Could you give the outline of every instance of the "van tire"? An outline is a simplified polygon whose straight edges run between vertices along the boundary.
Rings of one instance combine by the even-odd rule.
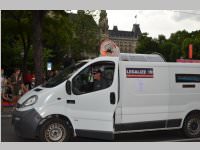
[[[60,142],[69,141],[71,137],[72,134],[71,133],[70,126],[69,128],[69,123],[68,123],[64,120],[62,120],[58,118],[52,118],[48,120],[44,122],[44,123],[40,128],[39,133],[39,137],[42,142]]]
[[[186,137],[191,138],[195,138],[200,137],[200,115],[198,114],[192,114],[188,116],[185,120],[183,126],[183,131]]]

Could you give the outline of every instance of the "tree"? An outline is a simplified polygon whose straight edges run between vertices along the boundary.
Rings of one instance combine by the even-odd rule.
[[[160,54],[162,54],[166,60],[166,61],[171,62],[177,61],[176,60],[178,57],[178,50],[177,52],[178,48],[177,45],[173,43],[168,40],[166,40],[166,41],[160,44],[159,43],[160,51],[159,50]]]
[[[139,38],[138,44],[136,50],[137,53],[150,53],[157,52],[163,55],[166,60],[172,62],[177,61],[175,60],[182,57],[187,58],[188,58],[188,50],[189,44],[192,44],[193,46],[193,58],[196,59],[200,59],[200,31],[194,31],[190,33],[184,30],[182,31],[177,31],[176,33],[172,33],[169,39],[166,39],[165,36],[161,35],[158,36],[158,39],[151,39],[153,38],[146,36],[149,34],[145,33]]]
[[[44,16],[43,37],[43,44],[45,48],[52,50],[52,53],[53,57],[49,58],[48,61],[51,61],[53,64],[54,69],[60,69],[60,68],[63,64],[64,59],[63,61],[65,55],[68,55],[72,52],[69,50],[69,46],[73,41],[72,39],[73,35],[73,31],[71,22],[70,22],[68,14],[64,11],[48,11],[45,17]]]
[[[34,59],[35,74],[36,80],[36,85],[42,84],[44,80],[43,61],[43,53],[42,36],[42,28],[43,18],[46,12],[41,10],[34,10],[36,11],[32,11],[33,15],[33,43]]]
[[[161,44],[165,42],[166,42],[166,37],[163,35],[158,35],[158,40],[159,44]]]
[[[191,36],[190,35],[186,30],[182,30],[184,31],[177,31],[176,33],[172,33],[169,39],[169,41],[175,44],[176,44],[178,49],[177,49],[179,57],[179,58],[181,57],[185,57],[186,55],[185,51],[183,47],[183,41]]]
[[[136,52],[139,53],[148,54],[156,52],[159,52],[159,49],[158,42],[150,37],[149,38],[147,33],[143,33],[139,38],[138,43],[136,48]]]
[[[80,59],[86,56],[87,53],[87,55],[92,54],[97,54],[97,49],[99,42],[99,37],[98,32],[99,30],[97,25],[95,21],[94,20],[92,15],[90,15],[91,11],[90,13],[88,10],[86,14],[85,11],[80,10],[79,9],[78,14],[69,14],[71,25],[72,23],[73,31],[73,39],[70,45],[70,48],[72,56],[77,59]]]
[[[32,69],[34,65],[33,62],[33,33],[34,33],[32,24],[34,11],[2,11],[2,66],[9,69],[11,68],[13,71],[13,68],[18,67],[23,68],[23,72],[25,73],[27,68]],[[63,62],[59,59],[66,53],[68,44],[71,39],[72,35],[71,26],[69,23],[68,18],[65,11],[46,11],[46,15],[44,15],[43,20],[42,29],[43,27],[43,36],[42,40],[43,46],[43,57],[45,57],[45,62],[52,58],[55,62],[53,63],[59,65]],[[45,67],[47,65],[43,63]]]
[[[70,55],[76,60],[81,59],[89,53],[97,53],[98,41],[98,27],[96,23],[93,18],[95,11],[79,11],[79,14],[68,14],[64,11],[21,11],[17,10],[15,11],[2,11],[2,66],[8,69],[18,67],[23,68],[23,73],[25,74],[27,69],[35,68],[36,79],[37,85],[43,82],[42,77],[44,73],[44,67],[46,67],[46,62],[50,60],[53,64],[54,69],[60,69],[63,64],[64,60],[64,56],[69,56]]]
[[[32,31],[31,24],[32,20],[31,11],[2,11],[2,49],[3,47],[2,54],[4,59],[3,60],[3,65],[9,67],[7,66],[17,67],[12,65],[11,66],[10,62],[18,62],[18,64],[21,64],[23,72],[24,74],[27,70],[27,60],[32,40]],[[23,60],[22,63],[20,60],[22,56]],[[8,58],[10,57],[8,56],[14,56],[12,57]]]

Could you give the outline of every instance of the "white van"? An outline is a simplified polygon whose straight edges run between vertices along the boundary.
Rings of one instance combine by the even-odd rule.
[[[15,113],[14,111],[12,122],[18,135],[27,138],[39,137],[43,141],[68,141],[74,136],[79,136],[103,139],[110,140],[114,139],[114,135],[127,132],[135,132],[159,130],[182,129],[187,137],[200,137],[200,64],[178,63],[167,63],[158,55],[126,54],[120,54],[120,57],[99,57],[92,60],[81,67],[77,66],[71,66],[67,68],[56,77],[41,85],[33,89],[22,97],[19,101]]]

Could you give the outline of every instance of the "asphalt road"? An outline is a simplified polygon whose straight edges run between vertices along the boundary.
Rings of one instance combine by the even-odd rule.
[[[137,133],[133,133],[116,135],[114,143],[115,142],[200,142],[200,138],[194,139],[185,139],[185,138],[179,130],[176,130],[172,131],[157,131],[151,132]],[[11,124],[11,118],[7,118],[9,117],[5,118],[1,118],[1,138],[2,142],[39,142],[39,140],[35,139],[23,139],[17,136],[16,135],[14,131],[13,127]],[[75,138],[71,141],[74,142],[107,142],[101,140],[86,138]]]

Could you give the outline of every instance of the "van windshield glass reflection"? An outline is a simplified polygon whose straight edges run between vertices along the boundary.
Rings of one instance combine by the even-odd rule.
[[[45,87],[54,87],[65,81],[72,76],[74,72],[85,64],[86,62],[82,63],[78,63],[74,65],[72,65],[66,68],[53,78],[50,79],[41,86]]]

